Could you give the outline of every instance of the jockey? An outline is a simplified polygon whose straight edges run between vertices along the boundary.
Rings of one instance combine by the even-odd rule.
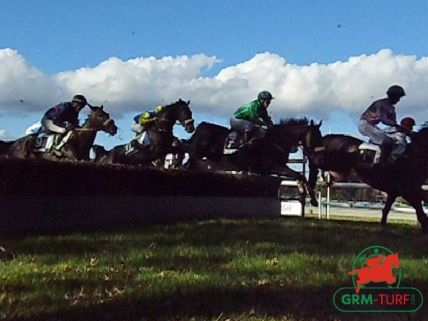
[[[400,126],[390,127],[387,132],[387,135],[393,139],[396,144],[391,152],[395,159],[399,154],[400,155],[405,151],[408,140],[406,138],[411,137],[413,128],[415,124],[415,120],[410,117],[404,117],[400,122]]]
[[[264,126],[269,127],[273,125],[271,118],[267,113],[267,109],[270,104],[271,100],[274,99],[271,93],[267,91],[261,91],[258,95],[257,99],[250,102],[241,106],[234,112],[233,116],[230,121],[231,129],[240,133],[243,134],[244,143],[248,142],[251,137],[251,134],[254,130],[256,126]]]
[[[68,140],[70,136],[66,134],[79,125],[79,119],[78,121],[79,112],[88,104],[86,98],[82,95],[75,95],[70,102],[62,102],[52,107],[46,112],[42,118],[41,123],[44,131],[50,132],[57,133],[62,135],[62,139],[59,144],[54,147],[53,152],[58,156],[62,156],[61,148],[65,145]]]
[[[162,105],[159,105],[153,110],[146,111],[136,115],[134,118],[134,122],[131,126],[131,129],[135,134],[133,141],[136,147],[141,147],[145,145],[144,143],[145,135],[143,135],[144,131],[146,130],[148,125],[157,119],[157,114],[166,108]]]
[[[387,91],[387,98],[377,100],[370,105],[362,114],[359,121],[358,129],[361,134],[369,137],[370,142],[380,146],[381,150],[380,162],[385,162],[387,159],[394,145],[394,140],[390,137],[381,129],[377,125],[380,123],[390,126],[399,126],[396,121],[395,104],[400,101],[401,97],[405,96],[405,91],[401,86],[393,85]]]

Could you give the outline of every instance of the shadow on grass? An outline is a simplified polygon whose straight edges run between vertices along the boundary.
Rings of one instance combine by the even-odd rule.
[[[413,226],[391,225],[387,228],[383,228],[377,223],[346,221],[329,221],[313,219],[289,218],[272,218],[270,219],[245,219],[241,220],[219,219],[199,221],[190,221],[180,222],[164,225],[155,224],[142,227],[135,226],[129,227],[118,226],[105,229],[73,231],[69,234],[47,234],[39,236],[13,237],[2,237],[0,241],[18,254],[37,255],[82,255],[101,252],[105,248],[111,254],[123,255],[128,249],[146,249],[154,244],[158,247],[169,247],[183,245],[197,247],[235,246],[239,245],[252,247],[251,254],[266,254],[266,249],[256,249],[254,245],[264,243],[273,246],[281,254],[286,254],[292,252],[300,252],[309,254],[344,255],[351,255],[368,246],[375,245],[382,245],[410,256],[420,257],[421,249],[426,247],[427,236],[422,234],[418,228]]]
[[[251,317],[265,318],[267,316],[281,320],[345,320],[349,321],[354,320],[425,320],[428,312],[426,303],[417,313],[344,313],[336,311],[332,303],[332,295],[342,284],[321,288],[305,288],[301,289],[289,288],[271,288],[267,286],[231,288],[208,288],[199,291],[183,293],[178,289],[173,294],[151,297],[143,294],[125,297],[107,303],[82,307],[77,306],[68,308],[60,313],[51,314],[35,315],[19,319],[23,321],[52,320],[171,320],[188,320],[192,317],[196,320],[225,320],[229,318],[241,320]],[[424,293],[428,290],[427,285],[410,280],[411,285],[417,287]]]
[[[208,250],[214,248],[213,252],[208,254],[207,261],[197,255],[193,257],[187,256],[181,257],[167,252],[144,260],[145,264],[161,269],[170,266],[177,269],[191,267],[193,271],[206,270],[209,263],[217,268],[231,260],[231,256],[236,255],[236,249],[248,248],[249,255],[269,255],[271,249],[277,255],[295,252],[333,257],[343,255],[349,258],[350,266],[354,255],[367,246],[382,245],[399,252],[401,258],[419,258],[426,255],[427,238],[415,227],[394,225],[384,230],[375,223],[340,221],[321,221],[312,219],[287,218],[283,219],[256,219],[236,220],[220,219],[204,221],[181,222],[169,225],[153,225],[142,228],[122,228],[59,235],[31,236],[21,239],[3,239],[20,255],[52,255],[60,260],[66,255],[86,256],[93,254],[102,255],[107,250],[114,255],[126,255],[128,250],[134,251],[152,247],[154,251],[171,250],[179,246]],[[313,287],[298,288],[268,285],[254,286],[226,286],[220,287],[207,286],[202,289],[186,288],[154,293],[144,289],[137,289],[101,304],[69,306],[54,313],[42,313],[18,319],[23,321],[50,320],[187,320],[193,316],[198,320],[225,320],[229,316],[243,321],[252,316],[261,317],[270,316],[279,320],[285,316],[292,320],[425,320],[428,312],[426,303],[417,314],[345,314],[334,310],[331,300],[333,293],[339,288],[349,284],[332,284],[325,288]],[[403,285],[416,287],[424,293],[428,293],[428,284],[416,278],[403,280]],[[72,280],[67,285],[67,289],[78,289],[82,280]],[[224,247],[232,247],[233,251],[225,254]],[[318,267],[309,266],[314,272]],[[93,281],[92,287],[96,287],[97,282]]]

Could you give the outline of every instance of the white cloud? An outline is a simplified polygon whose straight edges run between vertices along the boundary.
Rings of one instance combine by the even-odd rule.
[[[0,140],[2,140],[6,139],[7,135],[6,136],[6,131],[1,129],[0,130]]]
[[[15,112],[30,111],[39,108],[52,101],[57,99],[62,96],[62,92],[65,88],[58,87],[56,81],[49,76],[44,74],[37,69],[28,65],[23,57],[14,50],[10,49],[0,50],[0,113],[8,112]]]
[[[407,114],[426,119],[425,105],[428,100],[428,57],[419,58],[409,55],[396,55],[387,48],[374,54],[351,57],[346,61],[339,61],[328,64],[314,64],[302,66],[288,63],[285,58],[273,53],[261,53],[242,63],[222,69],[218,74],[211,77],[204,76],[204,72],[220,61],[215,57],[201,55],[156,58],[152,57],[142,57],[124,61],[118,58],[113,57],[92,68],[87,67],[50,76],[27,64],[24,58],[16,50],[4,49],[0,51],[0,114],[16,111],[33,111],[42,112],[57,101],[69,100],[74,93],[82,93],[94,104],[104,103],[109,111],[119,114],[151,107],[160,102],[167,103],[175,101],[179,98],[190,99],[193,112],[229,117],[239,105],[255,98],[259,91],[265,89],[271,91],[276,98],[269,109],[276,116],[305,115],[316,118],[325,117],[333,110],[341,110],[351,113],[360,113],[375,99],[384,97],[386,89],[392,84],[400,84],[404,86],[408,94],[398,106]]]

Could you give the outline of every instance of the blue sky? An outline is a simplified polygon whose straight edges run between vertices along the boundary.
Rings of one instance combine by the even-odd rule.
[[[27,127],[39,119],[45,110],[57,102],[69,100],[74,93],[83,93],[93,103],[103,103],[115,118],[121,130],[115,139],[101,133],[96,141],[108,147],[127,142],[132,136],[129,126],[135,113],[162,103],[173,102],[179,98],[190,99],[195,121],[207,120],[227,125],[229,117],[238,106],[254,98],[260,90],[269,89],[276,98],[269,108],[274,120],[291,116],[307,116],[318,121],[323,118],[323,131],[357,135],[356,126],[358,116],[374,99],[381,98],[389,85],[398,83],[404,86],[408,94],[397,107],[398,117],[413,115],[420,124],[427,120],[426,107],[428,100],[428,45],[426,41],[428,1],[285,1],[95,1],[1,0],[0,5],[0,134],[3,139],[14,139],[22,135]],[[186,137],[178,127],[179,136]]]

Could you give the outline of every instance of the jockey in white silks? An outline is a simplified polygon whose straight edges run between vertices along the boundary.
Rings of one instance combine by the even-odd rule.
[[[369,142],[379,145],[381,150],[380,162],[386,162],[392,149],[393,149],[395,143],[393,139],[386,134],[387,133],[377,126],[380,123],[389,126],[399,126],[396,121],[395,104],[400,101],[401,97],[405,96],[405,91],[401,86],[393,85],[387,91],[387,98],[381,99],[374,102],[361,114],[358,126],[359,133],[370,138]]]

